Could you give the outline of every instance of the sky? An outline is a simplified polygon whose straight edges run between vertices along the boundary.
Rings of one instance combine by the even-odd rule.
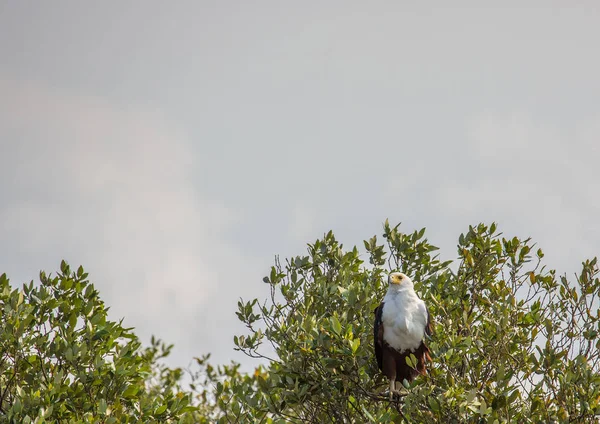
[[[0,0],[0,269],[17,285],[37,278],[40,270],[57,271],[62,258],[75,267],[82,264],[110,308],[111,319],[124,319],[147,344],[152,334],[176,345],[170,363],[186,366],[193,357],[211,352],[214,362],[249,361],[233,350],[232,335],[245,333],[234,314],[238,299],[267,296],[262,277],[268,273],[275,254],[287,257],[305,253],[306,246],[331,228],[348,248],[381,231],[386,217],[408,232],[424,227],[444,259],[456,258],[456,239],[471,224],[497,222],[506,236],[532,237],[545,252],[547,265],[571,276],[583,260],[599,255],[600,107],[600,7],[596,1],[503,1],[493,7],[474,2],[431,3],[335,1],[323,2],[239,1],[21,2]]]

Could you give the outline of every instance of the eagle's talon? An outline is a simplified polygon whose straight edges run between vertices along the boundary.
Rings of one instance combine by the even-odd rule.
[[[401,392],[396,390],[394,390],[390,392],[390,396],[389,398],[390,402],[394,402],[395,401],[397,402],[401,400],[404,394],[404,393]]]

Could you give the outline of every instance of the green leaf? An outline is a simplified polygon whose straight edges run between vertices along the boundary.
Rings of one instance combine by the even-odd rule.
[[[12,410],[17,413],[20,413],[22,410],[22,405],[21,401],[19,397],[17,397],[14,402],[12,406]]]
[[[414,354],[411,353],[410,355],[407,355],[405,359],[408,366],[414,369],[416,369],[417,365],[417,359]]]
[[[480,407],[479,414],[483,416],[487,415],[487,406],[486,402],[484,398],[481,398],[481,402]]]
[[[136,385],[131,385],[127,387],[127,389],[123,392],[122,396],[126,398],[135,398],[139,390],[139,387]]]
[[[358,339],[354,339],[351,343],[351,347],[353,355],[354,354],[357,352],[358,348],[360,345],[360,339],[356,338]]]
[[[107,404],[106,400],[102,398],[102,399],[99,400],[98,407],[98,412],[103,415],[106,413],[107,408]]]
[[[332,329],[336,335],[341,335],[342,326],[338,318],[335,315],[331,317],[331,323]]]
[[[434,397],[433,396],[429,396],[428,399],[428,403],[432,411],[437,413],[438,411],[439,413],[441,409],[439,401]]]
[[[163,405],[157,408],[155,412],[155,415],[160,415],[164,413],[167,409],[167,405],[165,404],[163,404]]]

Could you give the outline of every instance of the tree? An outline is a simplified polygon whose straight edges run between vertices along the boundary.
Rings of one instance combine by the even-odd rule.
[[[142,349],[140,343],[131,330],[107,319],[107,309],[82,268],[74,272],[63,260],[60,271],[54,278],[41,272],[39,285],[25,284],[22,289],[12,289],[5,274],[0,276],[0,422],[28,423],[63,422],[125,423],[130,422],[170,422],[197,408],[188,405],[192,395],[178,391],[178,382],[181,378],[181,370],[171,370],[158,364],[159,359],[169,354],[171,347],[153,338],[150,348]]]
[[[385,222],[382,243],[375,236],[364,242],[364,255],[355,247],[346,251],[331,232],[309,245],[307,254],[276,262],[265,279],[267,299],[239,300],[237,316],[247,326],[247,333],[233,337],[236,349],[259,361],[254,373],[242,373],[238,364],[212,366],[209,355],[198,357],[190,370],[171,369],[160,362],[173,348],[155,339],[144,350],[131,330],[106,319],[106,309],[82,269],[73,273],[65,263],[55,279],[41,275],[41,286],[25,285],[22,290],[12,290],[5,276],[0,277],[2,330],[0,366],[0,421],[26,422],[35,421],[229,423],[345,422],[502,423],[596,423],[600,416],[600,329],[598,260],[583,261],[581,272],[571,280],[543,266],[543,252],[528,239],[502,237],[495,224],[472,227],[458,239],[458,261],[442,262],[425,236],[425,230],[405,233]],[[387,290],[386,274],[397,269],[411,276],[421,297],[428,303],[435,331],[428,342],[433,358],[427,374],[410,383],[399,400],[388,401],[387,384],[375,363],[372,338],[373,312]]]
[[[308,255],[295,257],[282,264],[277,261],[265,281],[271,293],[266,301],[240,301],[238,316],[248,329],[248,334],[234,337],[237,349],[254,358],[261,358],[269,365],[249,380],[231,383],[229,393],[216,392],[218,399],[233,397],[226,408],[221,409],[221,422],[245,421],[288,422],[518,422],[522,423],[597,422],[600,411],[599,339],[600,321],[598,302],[600,284],[596,259],[584,262],[581,272],[573,282],[542,265],[543,251],[535,249],[530,239],[503,238],[494,224],[472,227],[458,239],[458,263],[442,262],[433,254],[437,249],[424,238],[425,229],[407,235],[386,222],[383,236],[386,244],[379,244],[375,236],[364,242],[370,263],[364,264],[356,247],[346,251],[331,232],[308,246]],[[420,377],[409,386],[400,402],[391,402],[381,393],[387,386],[375,365],[372,336],[373,311],[386,292],[385,275],[392,270],[401,270],[417,282],[416,290],[428,304],[434,323],[434,334],[429,342],[433,359],[427,375]]]

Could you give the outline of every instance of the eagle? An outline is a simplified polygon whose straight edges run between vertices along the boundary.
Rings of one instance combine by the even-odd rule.
[[[425,361],[431,361],[430,352],[424,340],[426,335],[431,336],[431,325],[429,312],[424,301],[416,294],[412,280],[404,274],[399,272],[394,272],[388,275],[388,290],[383,300],[375,310],[374,335],[374,346],[378,367],[390,381],[390,400],[392,400],[394,393],[398,393],[404,380],[410,383],[417,375],[425,373],[426,368]],[[412,354],[416,357],[417,363],[415,368],[410,367],[406,360]]]

